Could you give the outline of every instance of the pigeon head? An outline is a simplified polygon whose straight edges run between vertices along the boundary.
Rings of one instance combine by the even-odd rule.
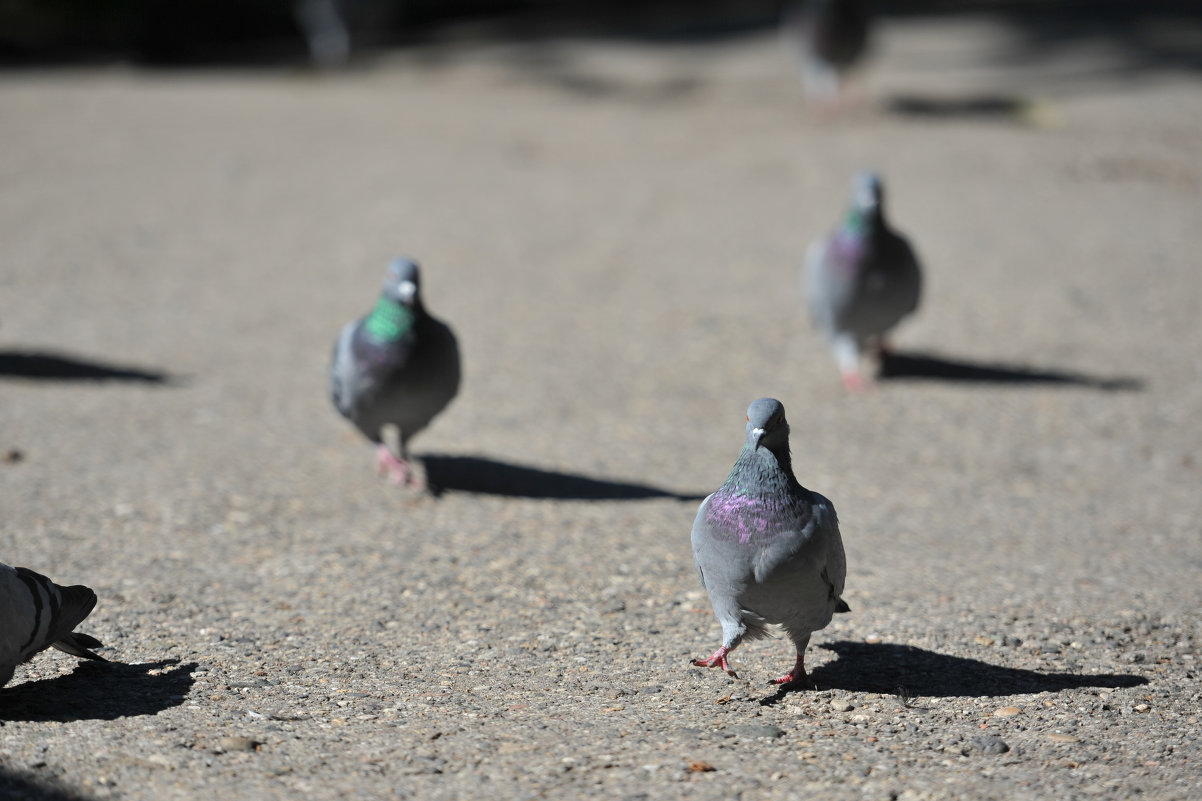
[[[375,307],[364,320],[363,328],[367,336],[376,342],[394,343],[409,335],[422,312],[419,290],[418,263],[406,258],[397,258],[390,264],[384,285]]]
[[[390,263],[384,287],[384,295],[395,302],[412,308],[418,304],[420,283],[419,274],[419,265],[414,261],[404,257],[398,257]]]
[[[854,182],[852,206],[863,214],[878,212],[883,202],[883,191],[881,181],[877,173],[866,171],[858,174]]]
[[[764,447],[775,453],[787,453],[789,429],[785,416],[784,408],[780,401],[770,398],[761,398],[752,402],[747,411],[747,445],[754,450]]]

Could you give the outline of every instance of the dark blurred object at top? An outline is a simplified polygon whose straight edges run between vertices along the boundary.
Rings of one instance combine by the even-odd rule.
[[[868,43],[872,13],[870,0],[798,0],[787,9],[781,22],[781,35],[787,47],[797,53],[807,99],[823,103],[838,103],[845,74],[862,58]]]
[[[393,46],[451,39],[526,39],[560,36],[612,37],[654,42],[707,41],[754,32],[769,32],[779,26],[783,0],[400,0],[0,0],[0,65],[13,66],[131,59],[161,65],[226,64],[272,64],[309,59],[318,64],[340,64],[351,54]],[[903,0],[879,0],[873,5],[880,16],[989,12],[1002,24],[1011,25],[1032,48],[1052,48],[1100,37],[1122,44],[1130,53],[1132,67],[1165,65],[1202,69],[1202,50],[1193,40],[1174,43],[1138,24],[1154,17],[1202,19],[1202,4],[1195,0]]]

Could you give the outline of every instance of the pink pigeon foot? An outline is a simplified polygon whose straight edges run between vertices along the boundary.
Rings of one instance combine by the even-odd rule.
[[[803,656],[799,655],[792,670],[788,673],[778,678],[771,680],[769,684],[778,685],[783,689],[791,689],[802,688],[815,689],[815,686],[806,673],[803,662]]]
[[[416,476],[410,464],[406,461],[395,456],[386,445],[381,444],[377,450],[377,470],[380,475],[387,474],[392,482],[398,486],[408,486],[421,488],[422,482]]]
[[[869,383],[864,379],[858,371],[851,371],[842,373],[842,380],[845,388],[848,392],[855,393],[861,393],[870,389]]]
[[[691,660],[691,665],[702,667],[720,667],[731,677],[737,678],[737,674],[729,666],[727,656],[730,650],[723,645],[707,659],[697,659]]]

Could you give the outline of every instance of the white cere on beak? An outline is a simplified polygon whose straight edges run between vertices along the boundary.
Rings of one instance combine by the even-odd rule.
[[[399,289],[399,293],[403,301],[407,303],[411,301],[415,296],[417,291],[417,287],[415,283],[411,281],[405,281],[400,284]]]
[[[765,432],[765,428],[753,428],[751,433],[753,434],[757,434],[761,435]]]

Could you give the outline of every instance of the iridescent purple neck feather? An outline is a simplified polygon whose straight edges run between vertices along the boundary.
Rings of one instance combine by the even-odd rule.
[[[796,531],[796,524],[808,518],[810,511],[805,491],[793,476],[787,441],[773,449],[763,446],[757,448],[750,441],[744,447],[724,484],[711,496],[707,511],[707,519],[717,536],[734,539],[741,543],[758,545],[773,541],[781,535]]]

